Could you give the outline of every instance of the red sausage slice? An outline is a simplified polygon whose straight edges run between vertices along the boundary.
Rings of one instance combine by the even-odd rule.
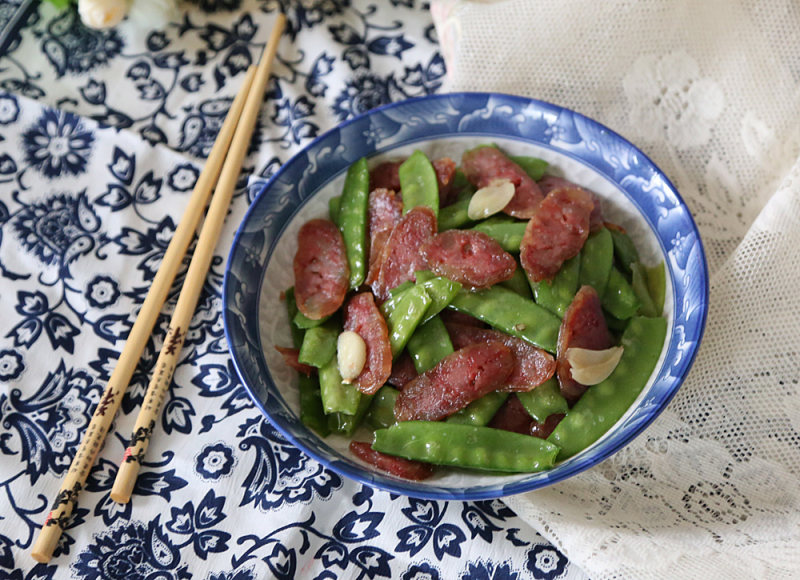
[[[453,414],[481,396],[504,385],[514,366],[514,358],[509,348],[499,341],[480,344],[474,344],[458,350],[444,358],[436,366],[405,385],[395,401],[395,417],[398,421],[419,420],[438,420]]]
[[[555,189],[564,187],[584,189],[592,198],[594,203],[594,207],[590,215],[590,231],[595,232],[604,226],[604,217],[599,196],[590,190],[581,187],[565,179],[558,177],[549,175],[545,175],[542,179],[537,182],[543,195],[546,196]]]
[[[369,196],[368,209],[368,221],[370,245],[369,256],[369,268],[366,280],[367,285],[372,285],[379,275],[380,267],[380,261],[383,249],[393,229],[402,217],[402,200],[395,192],[384,188],[380,188],[372,191]]]
[[[578,188],[567,189],[563,188],[552,191],[542,202],[526,227],[521,246],[521,264],[532,281],[550,280],[559,270],[564,262],[578,254],[589,235],[590,215],[594,206],[591,196],[585,190]]]
[[[299,362],[298,357],[299,353],[299,349],[275,346],[275,348],[283,357],[286,364],[301,373],[309,376],[317,372],[316,368]]]
[[[510,431],[526,435],[529,435],[534,421],[523,405],[515,395],[511,395],[500,408],[488,424],[489,427],[499,429]]]
[[[475,289],[483,289],[511,278],[516,270],[516,260],[500,246],[498,242],[484,233],[478,231],[453,229],[437,234],[421,247],[422,254],[429,268],[435,273]]]
[[[566,352],[568,348],[575,347],[593,350],[604,350],[614,345],[604,317],[599,296],[594,288],[588,285],[580,288],[570,305],[566,311],[559,332],[557,348],[557,373],[561,392],[571,405],[578,400],[588,387],[579,383],[572,378],[570,365],[566,358]]]
[[[345,308],[344,329],[355,332],[360,335],[366,345],[366,363],[361,373],[355,378],[354,383],[362,393],[372,394],[378,390],[389,378],[392,368],[392,357],[386,322],[374,301],[372,294],[367,292],[355,295],[350,299]]]
[[[370,172],[370,191],[380,188],[391,190],[396,192],[400,191],[399,168],[403,161],[387,161],[375,166]]]
[[[402,388],[406,384],[418,376],[415,366],[408,352],[404,350],[394,362],[392,366],[392,370],[387,382],[392,385],[398,388]]]
[[[530,435],[538,438],[547,439],[556,427],[565,416],[564,414],[553,414],[548,416],[542,424],[535,421],[532,422],[530,430]]]
[[[452,186],[454,181],[456,169],[456,163],[451,159],[447,157],[435,160],[432,164],[436,174],[438,187],[440,206],[444,207],[452,202],[454,192]]]
[[[414,281],[416,271],[424,268],[424,260],[420,253],[420,247],[436,233],[437,227],[436,217],[431,209],[420,205],[408,212],[392,231],[384,247],[379,266],[380,270],[376,279],[371,286],[374,294],[380,301],[389,298],[389,291],[405,281]]]
[[[318,320],[335,312],[343,303],[349,284],[349,270],[344,243],[338,227],[330,220],[316,219],[308,222],[302,226],[298,234],[298,245],[293,264],[295,280],[295,298],[299,310],[310,319]]]
[[[478,188],[486,187],[493,180],[502,178],[509,179],[515,186],[515,195],[503,211],[508,214],[518,218],[525,219],[532,217],[543,197],[536,182],[520,167],[499,150],[493,147],[482,147],[465,152],[462,157],[462,170],[470,182]]]
[[[537,348],[523,340],[495,330],[479,328],[461,324],[447,323],[446,326],[454,348],[459,349],[472,344],[502,341],[514,354],[515,362],[514,367],[504,386],[496,390],[515,392],[528,391],[543,383],[553,376],[556,370],[556,362],[552,355],[541,349]]]
[[[416,481],[423,480],[429,477],[433,474],[433,466],[429,464],[421,462],[393,456],[372,449],[369,443],[363,442],[351,441],[349,448],[352,453],[363,461],[391,474],[406,479]]]

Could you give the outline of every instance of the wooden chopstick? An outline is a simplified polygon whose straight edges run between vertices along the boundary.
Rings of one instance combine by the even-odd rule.
[[[141,464],[147,449],[165,394],[171,383],[183,343],[205,280],[251,138],[269,77],[271,67],[286,18],[280,15],[262,55],[255,77],[226,159],[195,249],[161,350],[129,443],[114,482],[110,496],[116,502],[127,503],[130,499]]]
[[[135,321],[98,405],[92,417],[78,449],[30,554],[37,562],[45,563],[50,560],[73,509],[120,405],[133,373],[151,334],[157,318],[200,221],[212,190],[219,176],[249,91],[255,71],[248,71],[237,96],[233,102],[202,171],[198,178],[183,215],[165,252],[163,259]]]

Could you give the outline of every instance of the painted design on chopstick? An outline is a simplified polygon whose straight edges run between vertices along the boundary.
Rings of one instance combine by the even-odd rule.
[[[146,453],[144,449],[140,447],[135,453],[134,451],[140,443],[145,443],[149,441],[155,426],[155,420],[151,420],[147,426],[139,427],[132,433],[129,444],[124,454],[123,461],[127,463],[136,462],[141,463]]]
[[[113,388],[109,388],[105,393],[103,397],[99,403],[95,414],[99,416],[104,416],[109,406],[113,404],[116,393]]]
[[[73,503],[77,503],[77,498],[82,488],[81,482],[77,480],[71,488],[61,490],[55,499],[51,507],[51,510],[47,517],[44,526],[51,526],[57,525],[63,530],[66,526],[70,518],[70,514],[65,511],[55,516],[54,512],[63,505]]]
[[[179,350],[183,343],[184,335],[180,327],[174,327],[170,326],[168,330],[168,336],[167,343],[164,348],[164,353],[168,355],[174,355]]]

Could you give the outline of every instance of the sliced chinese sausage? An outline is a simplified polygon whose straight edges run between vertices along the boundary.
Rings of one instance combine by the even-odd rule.
[[[613,341],[602,312],[601,301],[596,291],[593,287],[587,285],[581,287],[566,310],[559,332],[557,348],[557,374],[561,392],[570,404],[574,404],[588,387],[579,383],[572,378],[570,365],[566,358],[566,351],[570,348],[575,347],[593,350],[603,350],[613,346]]]
[[[474,344],[458,350],[441,360],[436,366],[405,385],[395,401],[395,417],[398,421],[421,420],[435,421],[446,417],[460,410],[476,399],[503,386],[514,368],[514,357],[510,349],[499,341]]]
[[[515,186],[515,195],[503,210],[506,214],[523,219],[531,218],[543,197],[538,184],[519,166],[498,149],[494,147],[481,147],[465,152],[462,157],[462,170],[470,182],[479,189],[488,186],[494,179],[509,179]]]
[[[526,435],[530,434],[534,421],[523,405],[515,395],[511,395],[498,410],[487,425],[492,428],[510,431]]]
[[[393,363],[391,373],[387,381],[391,385],[400,388],[418,376],[414,363],[407,351],[404,350]]]
[[[370,245],[369,256],[369,268],[366,280],[367,285],[372,285],[378,277],[380,269],[379,265],[383,249],[393,229],[402,217],[402,201],[394,191],[384,188],[379,188],[372,191],[369,196],[368,209],[368,224]]]
[[[399,168],[403,161],[387,161],[375,166],[370,172],[370,191],[381,188],[397,192],[400,191]]]
[[[433,474],[433,466],[426,463],[407,459],[382,453],[372,449],[369,443],[363,442],[351,441],[349,448],[354,455],[365,462],[376,467],[381,470],[402,478],[415,481],[423,480],[429,477]]]
[[[500,246],[499,242],[480,231],[452,229],[435,235],[427,242],[420,249],[429,269],[438,275],[446,277],[473,289],[483,289],[511,278],[516,270],[516,260]]]
[[[353,381],[360,391],[367,394],[373,394],[385,383],[391,374],[392,366],[392,357],[386,322],[374,301],[372,294],[368,292],[363,292],[352,297],[345,306],[344,321],[344,329],[357,333],[363,340],[366,345],[366,362],[361,372]]]
[[[425,267],[420,251],[421,246],[425,243],[436,233],[437,227],[436,218],[431,208],[420,206],[409,211],[395,227],[385,244],[379,262],[379,274],[371,286],[374,294],[380,300],[388,299],[389,291],[405,281],[414,281],[416,271]]]
[[[551,191],[542,202],[526,227],[521,244],[520,261],[529,278],[536,282],[551,279],[560,269],[563,263],[579,253],[589,234],[590,215],[594,206],[591,195],[581,188],[562,188]]]
[[[447,325],[451,323],[456,324],[476,327],[482,329],[487,327],[486,323],[468,314],[449,309],[446,309],[438,313],[443,322]]]
[[[295,297],[298,309],[310,319],[318,320],[334,313],[342,305],[349,286],[349,270],[343,238],[337,226],[329,220],[316,219],[308,222],[302,226],[298,234],[298,244],[293,264],[295,280]]]
[[[283,357],[287,365],[299,372],[308,376],[316,374],[317,370],[316,368],[299,362],[298,358],[300,349],[275,346],[275,348]]]
[[[432,164],[436,175],[438,187],[440,206],[444,206],[449,205],[453,200],[453,194],[456,193],[452,188],[456,171],[456,163],[448,157],[444,157],[436,160]]]
[[[581,187],[565,179],[550,175],[546,175],[537,182],[543,195],[546,196],[555,189],[567,187],[584,189],[592,198],[594,203],[594,207],[590,215],[590,231],[595,232],[604,226],[604,217],[599,196],[590,190]]]
[[[485,343],[492,341],[501,341],[513,352],[515,361],[514,367],[505,384],[496,390],[510,392],[517,392],[528,391],[543,383],[552,377],[556,370],[556,362],[552,355],[543,350],[536,347],[523,340],[495,330],[487,329],[456,323],[447,323],[446,326],[454,348],[459,349],[472,344]]]

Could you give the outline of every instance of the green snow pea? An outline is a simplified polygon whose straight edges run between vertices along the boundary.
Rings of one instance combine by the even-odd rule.
[[[510,289],[528,300],[532,300],[531,289],[525,272],[519,263],[518,263],[513,275],[510,279],[499,283],[500,285]]]
[[[443,358],[454,352],[453,346],[445,325],[439,316],[434,317],[417,327],[407,343],[407,349],[412,359],[417,373],[421,374],[432,368]]]
[[[401,186],[403,201],[403,214],[418,206],[426,206],[433,210],[434,215],[438,217],[439,209],[439,200],[438,183],[434,168],[427,156],[419,150],[415,150],[399,167],[399,178]]]
[[[438,219],[438,230],[441,231],[452,229],[460,228],[474,222],[468,217],[468,209],[471,196],[459,200],[447,206],[440,209]]]
[[[455,413],[447,418],[445,422],[479,426],[483,426],[487,425],[509,396],[509,393],[495,391],[487,394],[471,403],[466,407]]]
[[[528,412],[537,422],[542,423],[552,414],[561,413],[566,413],[568,410],[568,405],[566,400],[561,394],[557,379],[554,377],[530,391],[517,393],[518,398]]]
[[[631,285],[635,295],[641,304],[637,314],[649,317],[655,317],[661,314],[657,311],[649,292],[646,272],[643,266],[640,262],[634,262],[630,264],[632,276]]]
[[[649,293],[653,300],[656,309],[660,316],[663,311],[666,294],[666,279],[665,264],[663,261],[655,266],[646,268]]]
[[[415,285],[399,295],[390,312],[388,312],[384,308],[389,301],[383,304],[381,308],[386,318],[392,355],[395,359],[405,347],[412,334],[423,320],[427,310],[432,301],[424,287]]]
[[[338,226],[339,226],[339,214],[341,205],[342,195],[332,197],[329,201],[329,217],[332,222]]]
[[[319,368],[325,366],[335,355],[338,336],[341,331],[341,326],[338,319],[331,319],[323,324],[306,330],[298,356],[299,362]]]
[[[396,399],[399,394],[398,390],[388,385],[384,385],[377,392],[372,400],[370,407],[365,418],[366,424],[373,429],[387,428],[395,424],[394,408]]]
[[[507,222],[489,221],[493,219],[490,218],[473,226],[473,230],[481,231],[497,241],[506,252],[519,253],[521,242],[528,222],[513,221],[515,222]]]
[[[530,285],[534,293],[536,303],[562,318],[573,299],[578,289],[579,276],[581,265],[581,255],[579,254],[565,262],[551,281],[544,280],[539,282],[530,281]]]
[[[547,440],[561,447],[558,458],[565,459],[586,448],[598,439],[622,417],[641,392],[653,371],[662,351],[668,322],[663,318],[634,317],[630,321],[621,341],[624,350],[622,358],[616,368],[606,380],[589,388],[569,411]]]
[[[318,369],[322,405],[326,414],[337,413],[348,415],[354,415],[358,410],[362,395],[355,385],[343,383],[338,367],[337,357],[333,356],[327,364]]]
[[[631,273],[631,264],[639,262],[639,256],[638,251],[630,237],[623,230],[612,227],[609,230],[612,237],[614,249],[614,254],[618,263],[626,273]]]
[[[508,334],[521,338],[551,353],[556,353],[556,344],[561,321],[558,317],[544,308],[504,287],[496,285],[493,287],[475,292],[460,291],[450,304],[449,308],[469,314]]]
[[[350,437],[361,424],[372,403],[373,395],[366,395],[362,394],[354,414],[334,413],[327,415],[328,425],[331,431]]]
[[[330,433],[330,429],[328,421],[323,408],[319,382],[317,377],[298,374],[299,388],[300,412],[300,419],[303,424],[317,432],[320,436],[325,437]]]
[[[292,337],[294,348],[300,348],[304,337],[304,331],[292,323],[295,315],[299,313],[296,303],[294,292],[294,287],[291,287],[284,292],[285,304],[290,325],[290,330]]]
[[[435,464],[507,472],[536,472],[552,467],[559,450],[557,446],[542,439],[498,429],[447,422],[411,421],[399,423],[389,428],[376,430],[373,449],[392,455]]]
[[[338,214],[338,224],[343,237],[350,271],[350,289],[359,288],[364,281],[366,273],[367,251],[368,202],[369,192],[369,172],[365,157],[350,165],[346,176]]]
[[[581,261],[579,277],[579,286],[588,285],[593,286],[601,298],[605,293],[613,263],[614,251],[613,240],[608,228],[603,228],[597,232],[590,235],[581,250]]]
[[[320,326],[330,319],[330,315],[317,320],[311,319],[307,317],[301,312],[297,311],[292,320],[294,326],[300,329],[305,330]]]
[[[459,191],[459,200],[466,191],[469,197],[475,190],[473,185],[468,180],[465,174],[462,170],[457,168],[453,178],[452,188],[457,191]]]
[[[417,285],[423,287],[431,299],[431,303],[426,312],[423,322],[429,321],[446,307],[460,291],[462,287],[460,283],[444,277],[436,276],[431,272],[427,271],[420,271],[415,274],[417,281]]]
[[[510,159],[527,173],[529,177],[535,181],[539,181],[543,177],[549,163],[541,159],[529,156],[509,156]]]
[[[606,291],[601,297],[603,307],[613,316],[621,320],[627,319],[635,315],[640,308],[641,304],[633,289],[624,276],[615,266],[611,271]]]

